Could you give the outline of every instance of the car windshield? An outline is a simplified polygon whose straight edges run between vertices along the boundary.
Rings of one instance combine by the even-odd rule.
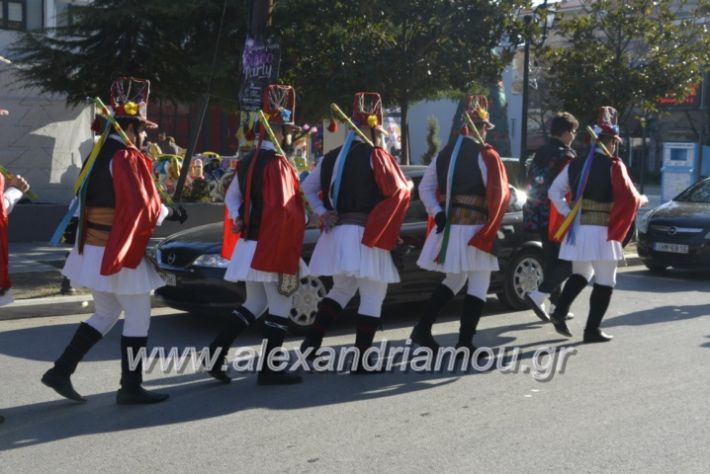
[[[697,203],[710,203],[710,179],[706,179],[692,186],[684,191],[675,198],[674,201]]]

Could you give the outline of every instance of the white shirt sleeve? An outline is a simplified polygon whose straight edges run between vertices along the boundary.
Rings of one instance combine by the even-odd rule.
[[[166,205],[161,203],[161,211],[158,218],[156,226],[161,226],[165,219],[169,214],[171,209],[166,206]]]
[[[484,161],[481,153],[479,153],[478,158],[478,164],[481,172],[482,178],[484,184],[487,188],[487,168]]]
[[[235,170],[234,176],[226,193],[224,201],[228,211],[229,215],[232,220],[239,218],[239,209],[242,203],[242,196],[237,172]]]
[[[20,190],[14,187],[10,187],[4,191],[3,200],[4,200],[5,208],[8,214],[11,212],[17,202],[22,198],[23,194]]]
[[[301,186],[303,192],[312,210],[321,217],[327,210],[319,196],[321,189],[321,166],[323,159],[321,159],[314,169],[310,172],[304,181]]]
[[[437,199],[436,194],[438,187],[436,160],[436,156],[427,168],[421,180],[418,188],[419,196],[429,215],[434,216],[438,213],[443,211]]]
[[[569,165],[566,165],[553,182],[548,191],[548,197],[552,202],[560,214],[567,216],[571,210],[565,198],[570,189],[568,174],[568,169]]]

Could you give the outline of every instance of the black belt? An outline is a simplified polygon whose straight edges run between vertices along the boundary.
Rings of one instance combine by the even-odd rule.
[[[87,222],[87,228],[93,229],[96,230],[109,232],[113,229],[111,225],[107,225],[90,222],[91,221]]]

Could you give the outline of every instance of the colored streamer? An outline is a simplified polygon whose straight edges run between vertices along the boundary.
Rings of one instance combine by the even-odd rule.
[[[455,144],[452,154],[447,173],[446,206],[446,213],[447,219],[440,251],[436,259],[439,264],[443,264],[445,261],[450,237],[450,233],[452,209],[451,200],[453,180],[454,173],[458,157],[460,153],[461,146],[464,138],[463,135],[459,135]]]
[[[347,135],[344,143],[336,160],[338,167],[334,175],[334,183],[332,187],[333,191],[331,197],[331,201],[333,208],[337,210],[337,206],[345,163],[353,141],[355,136],[355,133],[351,131]]]

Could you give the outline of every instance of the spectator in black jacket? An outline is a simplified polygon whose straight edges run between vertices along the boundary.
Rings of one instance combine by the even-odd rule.
[[[568,112],[560,112],[553,117],[550,127],[550,140],[539,149],[528,163],[527,172],[528,187],[527,192],[528,198],[523,208],[524,229],[538,233],[542,244],[544,256],[544,279],[538,289],[527,294],[525,299],[538,317],[544,321],[549,321],[548,312],[544,304],[549,297],[553,305],[559,295],[562,284],[571,273],[571,263],[558,259],[560,244],[551,240],[549,235],[550,203],[548,196],[549,187],[560,172],[570,161],[576,158],[576,154],[570,146],[574,140],[579,124],[576,118]]]

